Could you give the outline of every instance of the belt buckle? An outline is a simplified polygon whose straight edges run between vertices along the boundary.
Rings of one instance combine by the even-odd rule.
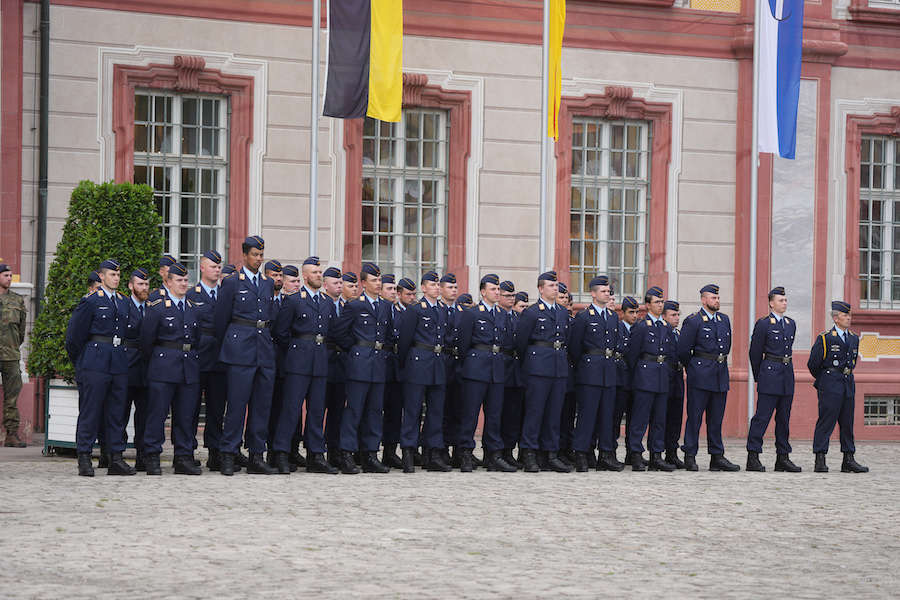
[[[558,350],[562,347],[562,343],[558,340],[555,340],[553,343],[553,348],[554,350]]]
[[[324,341],[324,336],[321,334],[316,334],[315,339],[316,340],[314,340],[317,345],[321,345]]]
[[[376,341],[375,340],[374,345],[375,350],[382,350],[383,346],[383,343],[380,341]]]
[[[439,354],[441,354],[443,350],[443,346],[439,344],[435,345],[433,350],[435,354],[441,355]]]
[[[851,373],[851,369],[846,367],[842,371],[844,375],[848,375]]]
[[[791,361],[791,358],[789,357],[783,357],[782,359],[782,363],[785,365],[789,365]]]
[[[259,329],[261,329],[265,327],[266,325],[266,321],[258,320],[256,322],[256,327]]]
[[[656,359],[656,362],[660,364],[664,363],[666,359],[665,355],[658,355]]]
[[[614,354],[612,349],[607,348],[606,350],[605,348],[605,357],[607,358],[611,358],[613,355]]]
[[[116,347],[120,346],[122,342],[122,338],[116,335],[115,334],[112,338],[112,344],[115,348]]]
[[[725,354],[719,353],[718,358],[717,356],[716,360],[718,363],[722,363],[725,362],[726,358],[727,358]]]
[[[186,352],[191,350],[192,345],[188,343],[184,344],[182,344],[182,351]]]

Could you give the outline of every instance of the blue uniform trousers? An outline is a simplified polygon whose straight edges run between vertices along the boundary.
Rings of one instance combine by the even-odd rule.
[[[563,450],[569,450],[573,449],[573,438],[575,434],[576,406],[577,406],[575,391],[567,391],[564,396],[561,415],[560,428],[560,440],[559,447]]]
[[[792,450],[789,441],[789,424],[793,395],[775,395],[758,393],[756,411],[751,421],[747,441],[747,450],[759,453],[763,451],[763,438],[773,414],[775,412],[775,422],[776,452],[780,454],[789,454]]]
[[[615,408],[612,421],[613,443],[613,452],[618,448],[618,439],[622,432],[622,419],[625,418],[625,431],[626,439],[630,426],[632,415],[634,392],[621,386],[617,386],[616,391]]]
[[[640,390],[634,390],[631,421],[627,431],[627,447],[630,451],[641,453],[645,450],[641,440],[650,426],[647,437],[648,445],[650,452],[662,452],[665,448],[666,407],[668,395],[666,392],[659,393]]]
[[[286,375],[276,375],[273,386],[271,407],[270,408],[267,429],[267,437],[266,439],[268,448],[272,450],[277,450],[274,446],[276,435],[279,425],[284,397]]]
[[[383,442],[385,445],[390,444],[400,444],[403,410],[404,406],[403,395],[403,383],[397,382],[391,382],[386,384],[385,390],[383,424]]]
[[[123,419],[127,428],[127,423],[131,414],[131,407],[134,406],[134,421],[133,419],[134,433],[133,444],[137,452],[144,452],[145,436],[148,409],[147,404],[147,386],[128,386],[126,400],[123,412]],[[127,430],[125,436],[127,445]]]
[[[524,388],[518,387],[504,387],[504,398],[501,419],[501,435],[503,443],[505,449],[512,449],[519,443],[523,422]]]
[[[668,451],[675,451],[678,447],[681,434],[682,422],[684,407],[684,398],[676,396],[670,392],[667,402],[666,411],[665,440],[665,449]]]
[[[225,372],[210,371],[200,372],[198,398],[201,394],[206,407],[204,434],[204,447],[218,450],[221,444],[226,394],[226,376]],[[199,423],[199,399],[198,401],[193,430],[196,431]]]
[[[462,441],[457,438],[460,430],[462,404],[461,391],[461,381],[455,374],[448,381],[446,386],[445,399],[443,410],[443,432],[444,444],[446,447],[459,445]],[[432,446],[428,445],[427,440],[423,440],[424,447],[431,448]]]
[[[98,438],[98,433],[102,428],[103,436],[101,443],[105,440],[107,451],[111,453],[122,453],[125,448],[125,430],[127,423],[124,407],[127,401],[128,373],[113,374],[84,370],[79,374],[79,412],[76,429],[76,445],[78,453],[88,453],[92,451],[94,440]]]
[[[172,437],[176,456],[189,456],[193,454],[193,446],[190,441],[194,437],[192,428],[194,408],[198,395],[198,384],[175,383],[150,381],[148,385],[148,412],[145,439],[145,447],[147,454],[161,454],[165,437],[164,434],[165,422],[171,407],[172,419]]]
[[[340,451],[341,419],[346,398],[346,391],[344,383],[328,382],[326,386],[326,409],[325,434],[326,444],[328,451]]]
[[[484,419],[482,438],[482,446],[486,452],[500,451],[505,447],[501,435],[501,422],[504,399],[504,383],[491,383],[467,379],[463,379],[462,398],[461,430],[458,436],[460,446],[464,448],[475,448],[474,436],[480,413],[483,407]]]
[[[599,446],[601,451],[615,451],[615,444],[613,422],[616,403],[616,388],[580,384],[576,386],[577,418],[572,445],[572,449],[579,452],[587,452],[593,449],[596,437],[599,438]]]
[[[403,408],[400,444],[402,448],[415,448],[421,443],[423,447],[431,449],[443,448],[445,444],[443,433],[444,412],[446,395],[446,389],[444,385],[433,385],[427,386],[422,384],[407,383],[403,385]],[[420,425],[424,400],[425,406],[425,418],[420,437]]]
[[[721,428],[725,411],[727,392],[716,392],[689,387],[687,393],[687,420],[685,425],[683,450],[686,455],[696,455],[699,448],[699,433],[705,411],[706,415],[706,423],[708,452],[712,455],[724,455],[724,446],[722,441]]]
[[[326,377],[295,374],[289,373],[285,376],[282,394],[280,416],[276,424],[273,450],[279,452],[290,452],[302,414],[303,403],[305,398],[307,407],[305,435],[305,446],[311,453],[325,453],[324,429]]]
[[[261,453],[265,451],[269,416],[274,382],[275,369],[271,367],[228,365],[226,374],[227,382],[227,402],[224,415],[224,426],[220,451],[235,454],[239,451],[246,417],[246,445],[253,453]]]
[[[854,423],[854,397],[848,396],[841,392],[836,393],[827,391],[818,390],[818,403],[819,413],[814,432],[813,453],[827,453],[829,446],[829,440],[836,424],[840,424],[840,443],[842,452],[855,452],[853,429]]]
[[[558,452],[559,448],[561,412],[567,384],[567,377],[546,377],[530,375],[525,393],[523,424],[519,448]]]
[[[346,392],[346,399],[341,417],[340,442],[340,449],[344,451],[356,452],[357,451],[374,452],[378,450],[381,441],[382,431],[384,383],[365,382],[350,380],[345,384]]]

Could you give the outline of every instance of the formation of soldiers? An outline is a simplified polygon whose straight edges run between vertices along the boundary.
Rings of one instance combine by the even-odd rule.
[[[170,411],[174,473],[200,475],[203,469],[195,456],[201,404],[205,404],[204,446],[208,449],[207,469],[229,476],[242,469],[252,474],[288,474],[302,467],[312,473],[388,473],[391,469],[470,472],[479,467],[498,472],[620,470],[698,471],[699,430],[705,419],[710,471],[738,471],[740,467],[726,459],[721,430],[729,386],[730,320],[720,312],[719,287],[711,283],[700,290],[701,309],[681,321],[680,306],[655,285],[643,297],[646,315],[639,316],[639,301],[627,295],[617,304],[607,276],[590,280],[591,303],[575,314],[570,295],[553,271],[538,276],[536,302],[494,273],[481,277],[478,301],[459,292],[455,276],[428,271],[417,281],[382,273],[377,265],[365,262],[359,274],[322,266],[318,257],[308,257],[300,267],[264,259],[264,240],[250,235],[242,245],[242,265],[225,265],[219,252],[207,251],[200,261],[200,281],[192,285],[185,267],[168,254],[159,261],[163,287],[149,291],[149,272],[137,267],[128,280],[129,297],[119,293],[120,264],[107,259],[90,278],[91,291],[80,301],[69,322],[65,346],[76,368],[80,409],[77,426],[78,474],[93,477],[92,448],[100,440],[101,464],[110,475],[161,474],[160,458]],[[761,471],[762,437],[775,413],[777,471],[800,472],[790,458],[789,420],[794,388],[792,354],[796,325],[788,316],[785,289],[776,286],[769,294],[770,313],[756,322],[749,350],[759,398],[747,441],[747,470]],[[829,437],[839,422],[844,472],[867,472],[853,457],[853,375],[859,340],[850,330],[850,305],[832,303],[833,328],[817,337],[808,364],[818,390],[820,413],[814,436],[815,472],[825,472]],[[134,407],[135,467],[123,460],[127,423]],[[616,457],[623,415],[626,421],[624,463]],[[475,456],[475,432],[482,414],[482,460]],[[685,401],[687,408],[679,457]]]

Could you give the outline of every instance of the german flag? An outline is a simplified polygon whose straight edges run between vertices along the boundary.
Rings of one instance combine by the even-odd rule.
[[[328,7],[328,52],[323,115],[338,118],[359,118],[368,116],[385,121],[400,122],[402,97],[402,55],[403,27],[402,0],[331,0]]]

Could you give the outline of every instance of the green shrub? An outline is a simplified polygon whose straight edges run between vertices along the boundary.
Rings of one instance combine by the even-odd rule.
[[[28,358],[28,372],[34,376],[60,377],[72,382],[75,371],[65,351],[65,333],[69,317],[87,290],[87,277],[104,259],[113,258],[120,261],[122,276],[119,290],[126,293],[128,279],[134,268],[143,267],[152,274],[151,285],[159,285],[157,266],[164,242],[160,228],[161,218],[155,208],[152,189],[145,185],[105,183],[99,184],[83,180],[72,193],[68,216],[50,269],[41,312],[33,327]]]

